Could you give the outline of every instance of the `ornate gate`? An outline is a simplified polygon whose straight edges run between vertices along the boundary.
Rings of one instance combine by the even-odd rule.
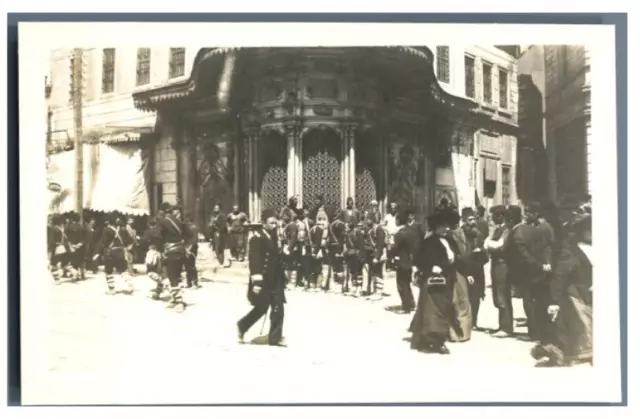
[[[368,208],[371,201],[379,198],[378,194],[381,189],[378,185],[380,181],[380,174],[381,160],[379,156],[380,150],[376,143],[370,138],[356,137],[356,148],[355,152],[356,156],[355,206],[360,209]]]
[[[260,140],[258,159],[261,169],[259,173],[260,185],[259,189],[262,209],[271,209],[278,210],[286,204],[287,200],[287,162],[286,141],[283,137],[276,135],[270,135]]]
[[[316,195],[320,194],[324,196],[325,204],[334,208],[340,208],[342,183],[341,179],[340,150],[341,140],[335,132],[327,130],[314,130],[302,139],[303,172],[302,179],[303,202],[308,205],[313,203]]]

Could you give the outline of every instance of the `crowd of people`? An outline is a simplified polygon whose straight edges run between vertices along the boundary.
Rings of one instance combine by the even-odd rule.
[[[244,262],[247,251],[250,277],[248,295],[254,309],[237,324],[240,339],[253,324],[271,309],[270,344],[283,346],[284,290],[296,288],[311,292],[337,292],[357,298],[379,300],[386,297],[384,276],[394,270],[401,312],[413,314],[409,329],[412,334],[411,348],[422,352],[448,354],[447,341],[466,342],[478,327],[478,314],[486,292],[485,265],[490,266],[492,300],[497,312],[499,328],[488,332],[499,338],[514,336],[513,298],[521,298],[525,309],[528,337],[537,344],[531,355],[553,366],[591,361],[591,220],[589,204],[558,209],[531,204],[524,206],[493,206],[488,220],[483,207],[459,209],[443,200],[424,225],[417,221],[414,211],[390,203],[383,218],[375,200],[367,208],[357,209],[350,197],[343,208],[332,208],[318,195],[313,206],[300,208],[297,197],[292,197],[284,208],[263,212],[261,223],[252,223],[236,204],[228,215],[216,204],[204,234],[221,266],[228,267],[234,261]],[[182,287],[199,287],[196,265],[200,235],[194,221],[182,218],[181,207],[165,203],[154,217],[149,218],[146,230],[139,236],[132,219],[116,215],[108,216],[103,228],[98,229],[92,219],[81,225],[77,214],[52,217],[49,229],[50,263],[55,280],[67,275],[75,280],[83,278],[86,270],[96,271],[98,262],[103,261],[108,293],[133,292],[132,284],[134,249],[145,251],[146,275],[157,283],[152,298],[169,297],[170,305],[185,309]],[[412,284],[419,289],[418,299],[414,297]],[[181,279],[184,270],[186,285]]]

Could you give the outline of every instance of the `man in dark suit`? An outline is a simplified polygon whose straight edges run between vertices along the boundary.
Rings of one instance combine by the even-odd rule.
[[[485,296],[485,281],[484,266],[488,261],[488,256],[484,248],[484,241],[486,237],[478,228],[476,222],[476,216],[471,207],[466,207],[461,210],[462,225],[465,241],[465,252],[466,260],[469,273],[473,278],[473,282],[469,284],[469,296],[472,312],[473,327],[477,328],[478,315],[481,302]]]
[[[486,218],[486,212],[485,208],[480,204],[476,209],[475,216],[476,214],[476,226],[482,235],[482,241],[486,240],[489,235],[489,224]]]
[[[548,304],[548,289],[552,258],[552,245],[544,231],[538,227],[539,207],[534,203],[526,206],[524,211],[525,215],[525,221],[514,228],[512,234],[512,246],[511,253],[515,270],[520,277],[520,281],[523,297],[523,303],[527,319],[529,337],[534,341],[538,341],[544,339],[548,326],[548,318],[546,312]]]
[[[226,221],[226,215],[221,210],[220,204],[216,204],[213,209],[212,215],[209,224],[209,231],[211,246],[215,253],[218,263],[224,267],[230,267],[230,260],[225,260],[224,253],[229,241],[228,236],[228,229]]]
[[[415,229],[407,226],[408,218],[408,214],[406,210],[398,212],[397,219],[398,230],[395,235],[392,247],[390,253],[395,262],[397,287],[401,301],[402,309],[406,314],[415,309],[415,301],[411,287],[411,279],[413,263],[413,256],[420,241],[418,234]]]
[[[270,321],[270,329],[268,337],[269,346],[286,346],[283,337],[284,305],[286,301],[285,294],[285,278],[284,269],[278,253],[277,234],[276,235],[277,221],[276,214],[272,211],[264,211],[262,215],[262,227],[251,238],[249,244],[249,263],[250,277],[248,289],[248,299],[254,307],[250,312],[237,323],[239,342],[244,342],[244,334],[271,308]]]
[[[415,210],[412,209],[414,208],[409,208],[408,211],[408,221],[407,226],[415,230],[420,240],[424,238],[426,233],[424,226],[420,223],[416,221],[416,217]]]

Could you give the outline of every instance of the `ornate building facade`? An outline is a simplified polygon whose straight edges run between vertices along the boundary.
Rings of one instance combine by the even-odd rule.
[[[322,194],[328,203],[340,208],[351,196],[360,208],[376,198],[384,211],[388,202],[414,207],[422,217],[443,197],[462,205],[515,202],[515,182],[517,110],[517,81],[515,59],[493,47],[479,48],[486,55],[493,54],[502,61],[447,47],[426,48],[420,47],[335,48],[203,48],[197,52],[188,77],[162,86],[139,89],[133,94],[135,108],[155,113],[158,140],[155,144],[155,174],[167,174],[176,181],[177,196],[187,216],[202,222],[216,202],[227,208],[236,202],[256,220],[263,209],[283,207],[289,196],[299,195],[302,204],[312,205],[315,195]],[[163,181],[155,178],[156,198],[162,196]]]

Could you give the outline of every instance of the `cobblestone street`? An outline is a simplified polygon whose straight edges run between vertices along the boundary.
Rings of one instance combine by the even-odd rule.
[[[353,402],[354,393],[334,391],[345,386],[361,390],[378,377],[398,377],[422,369],[475,366],[505,368],[534,366],[528,352],[532,344],[515,338],[499,339],[482,332],[474,332],[470,343],[450,344],[451,356],[427,355],[409,350],[407,329],[412,316],[387,310],[399,303],[393,277],[387,279],[386,290],[392,295],[376,302],[335,294],[290,291],[285,309],[285,334],[289,348],[268,347],[260,336],[262,320],[246,334],[247,345],[237,343],[235,322],[251,308],[246,300],[246,276],[243,268],[232,268],[215,274],[205,269],[203,287],[197,290],[187,290],[186,299],[191,304],[183,314],[167,309],[166,304],[147,297],[154,284],[142,275],[135,278],[135,295],[105,296],[105,283],[101,273],[82,282],[51,285],[49,311],[47,393],[41,403],[169,403],[175,401],[209,403],[336,399],[334,393]],[[496,314],[489,293],[481,309],[480,327],[496,328]],[[275,376],[290,386],[287,390],[270,387],[268,381],[248,382],[247,373],[256,373],[265,377]],[[332,387],[311,389],[299,385],[301,381],[316,382],[323,376],[331,377]],[[394,383],[380,382],[374,384],[383,396]],[[516,299],[516,318],[523,317],[520,301]],[[269,330],[267,320],[262,335]]]

